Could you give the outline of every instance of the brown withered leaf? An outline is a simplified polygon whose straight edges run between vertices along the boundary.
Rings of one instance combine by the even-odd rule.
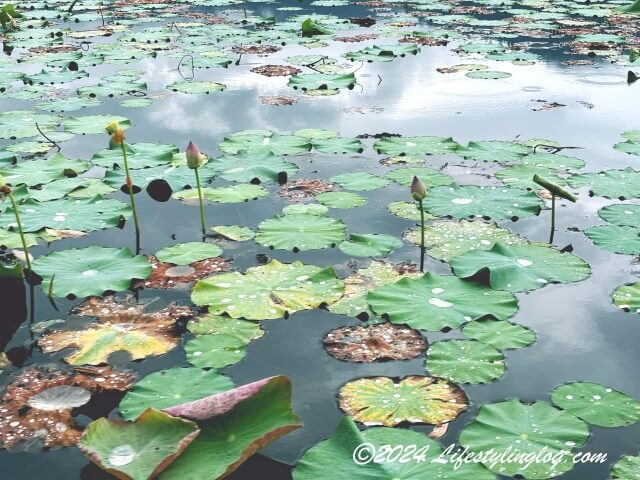
[[[237,45],[232,48],[233,52],[237,54],[249,54],[266,55],[278,52],[281,48],[277,46],[271,45]]]
[[[230,262],[222,257],[215,257],[196,262],[186,266],[182,266],[178,267],[173,264],[160,262],[155,256],[149,256],[148,258],[152,266],[152,270],[151,274],[147,279],[138,281],[134,286],[137,287],[164,289],[180,288],[200,279],[219,272],[228,271],[230,267]]]
[[[0,403],[0,446],[7,449],[17,447],[20,443],[27,447],[35,442],[40,441],[46,448],[75,445],[82,434],[82,429],[76,425],[72,413],[72,408],[88,402],[91,395],[109,391],[123,392],[131,388],[135,380],[135,374],[127,371],[116,371],[108,367],[75,369],[74,371],[50,370],[40,367],[30,367],[15,375],[5,391]]]
[[[292,105],[298,102],[298,98],[294,97],[286,96],[260,96],[259,98],[262,105],[281,106],[287,106]]]
[[[429,437],[435,439],[439,439],[443,437],[443,436],[447,434],[449,426],[449,423],[443,423],[445,424],[438,425],[433,428],[431,432],[427,433]]]
[[[551,110],[557,108],[565,107],[567,105],[556,102],[549,102],[545,100],[540,99],[532,101],[536,104],[530,108],[534,111],[546,111]]]
[[[322,180],[303,178],[286,184],[281,187],[278,194],[293,202],[304,201],[313,198],[316,194],[333,191],[335,187],[332,183]]]
[[[376,24],[376,20],[374,18],[370,17],[362,18],[356,17],[352,17],[348,19],[350,23],[358,25],[362,27],[369,27],[375,24]]]
[[[251,72],[270,77],[283,76],[290,76],[295,75],[301,72],[301,70],[297,68],[291,66],[279,65],[273,65],[263,65],[252,68]]]
[[[357,34],[357,35],[345,37],[337,37],[333,40],[347,43],[357,43],[365,41],[377,39],[379,35],[375,34]]]
[[[422,46],[445,46],[448,44],[448,40],[441,38],[437,38],[421,36],[416,36],[408,35],[398,41],[404,43],[409,43],[416,44]]]
[[[370,363],[376,361],[413,359],[422,354],[427,349],[427,342],[419,332],[408,327],[386,323],[365,326],[342,327],[328,333],[323,340],[323,344],[328,353],[339,360],[361,363]]]

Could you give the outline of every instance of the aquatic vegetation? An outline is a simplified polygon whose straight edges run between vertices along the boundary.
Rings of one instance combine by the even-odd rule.
[[[425,220],[423,202],[427,195],[426,185],[416,176],[414,176],[411,186],[411,193],[413,198],[418,204],[417,210],[418,209],[420,216],[420,271],[424,273],[425,239],[424,241],[425,231]]]
[[[17,204],[13,195],[11,187],[7,185],[4,178],[0,174],[0,201],[6,197],[10,199],[14,215],[24,254],[24,258],[30,275],[32,272],[31,259],[24,233],[23,225],[21,221]]]
[[[429,373],[442,378],[458,383],[468,383],[473,384],[488,383],[502,377],[505,371],[505,358],[499,350],[487,344],[473,340],[448,340],[432,343],[427,352],[426,368]]]
[[[196,180],[196,186],[198,194],[202,232],[202,235],[205,236],[207,231],[206,226],[205,212],[203,203],[202,192],[199,173],[199,168],[205,164],[206,157],[200,153],[199,149],[191,142],[189,142],[186,152],[187,166],[194,171]],[[212,256],[218,256],[217,255],[210,255]]]

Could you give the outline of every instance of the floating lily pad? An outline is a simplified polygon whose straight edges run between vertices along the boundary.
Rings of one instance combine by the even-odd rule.
[[[213,276],[197,282],[192,293],[192,301],[198,305],[208,305],[209,312],[215,314],[227,313],[231,317],[253,320],[276,319],[300,310],[313,309],[324,303],[331,304],[341,298],[343,293],[343,282],[336,279],[332,268],[323,268],[296,261],[290,264],[284,264],[272,259],[268,264],[247,269],[245,274],[235,272]]]
[[[532,153],[532,149],[527,146],[517,142],[501,141],[470,141],[466,147],[461,147],[455,152],[459,155],[471,160],[500,163],[511,163],[520,161],[527,154]],[[470,72],[466,75],[473,74],[484,74],[488,71],[481,71],[477,72]]]
[[[328,90],[336,90],[343,88],[353,89],[357,82],[354,73],[349,73],[345,74],[301,74],[292,76],[287,84],[295,89],[300,89],[304,91],[311,90],[319,90],[323,91]]]
[[[589,435],[589,430],[585,423],[569,413],[552,407],[549,403],[541,401],[530,404],[526,404],[514,399],[503,402],[488,404],[481,407],[477,416],[460,434],[459,441],[463,447],[468,447],[471,452],[485,452],[491,449],[500,453],[511,451],[516,444],[518,453],[536,455],[543,450],[548,453],[547,458],[552,458],[557,465],[548,460],[528,464],[521,462],[512,462],[498,458],[497,462],[484,461],[485,466],[494,472],[506,476],[518,475],[528,479],[545,479],[558,476],[573,468],[571,448],[583,446]]]
[[[358,207],[367,203],[367,200],[363,197],[357,194],[349,192],[328,192],[324,193],[321,193],[315,196],[316,201],[330,208],[344,209]]]
[[[134,423],[127,423],[101,418],[89,424],[79,444],[80,448],[87,457],[101,468],[119,478],[134,480],[146,480],[154,477],[170,465],[195,438],[199,433],[199,427],[193,422],[172,416],[154,409],[149,409],[139,416]]]
[[[556,170],[544,167],[539,167],[531,165],[520,164],[516,164],[501,170],[495,173],[496,178],[506,185],[522,189],[533,190],[539,190],[540,186],[533,181],[533,176],[538,175],[558,185],[566,185],[566,179],[556,174]]]
[[[267,247],[298,251],[302,251],[332,247],[344,240],[345,236],[345,225],[341,220],[314,214],[294,214],[279,215],[263,221],[258,226],[258,232],[255,238],[256,242]]]
[[[475,79],[492,79],[492,80],[508,78],[512,76],[509,72],[488,70],[473,70],[475,71],[470,71],[465,74],[467,77]]]
[[[94,115],[92,116],[71,117],[65,120],[65,131],[77,134],[106,134],[105,126],[116,120],[121,128],[125,129],[132,125],[129,119],[125,117],[112,115]]]
[[[425,209],[434,215],[442,217],[449,217],[459,219],[467,217],[480,217],[498,220],[510,219],[515,220],[539,214],[542,207],[542,200],[533,193],[514,188],[488,187],[483,187],[472,185],[444,187],[436,187],[432,188],[423,203]]]
[[[130,144],[128,143],[124,145],[127,152],[127,159],[129,166],[132,170],[158,166],[167,164],[171,162],[174,154],[178,152],[178,148],[174,145],[167,144],[141,143]],[[111,168],[117,167],[123,169],[124,165],[121,145],[112,145],[111,148],[105,149],[100,151],[94,155],[91,160],[95,165]],[[136,174],[132,173],[135,180]]]
[[[473,340],[450,340],[436,342],[431,344],[427,353],[426,367],[429,373],[459,383],[469,383],[473,384],[488,383],[502,377],[505,371],[505,359],[503,354],[498,350],[490,345]]]
[[[488,314],[502,321],[514,314],[517,309],[517,299],[509,292],[492,290],[476,282],[463,281],[454,276],[438,275],[429,272],[416,279],[404,278],[393,284],[384,286],[369,293],[367,298],[370,306],[374,313],[388,317],[392,323],[405,323],[413,328],[436,331],[447,327],[456,328],[466,321],[476,320]]]
[[[56,115],[51,115],[27,111],[6,111],[0,113],[0,139],[10,139],[31,137],[39,135],[36,124],[45,132],[53,129],[61,123],[63,117]]]
[[[453,183],[453,179],[449,176],[437,170],[425,167],[404,167],[389,171],[386,176],[397,183],[407,186],[411,185],[413,178],[417,176],[424,183],[427,188],[438,186],[449,185]]]
[[[598,225],[585,230],[585,235],[591,239],[596,246],[610,252],[624,254],[640,254],[640,229],[628,226],[608,225]]]
[[[176,265],[188,265],[195,262],[219,256],[222,252],[221,248],[215,244],[203,242],[188,242],[190,243],[179,244],[165,248],[156,253],[156,257],[162,262],[172,263]]]
[[[611,471],[612,480],[636,480],[640,475],[640,456],[624,456],[614,465]]]
[[[89,164],[83,161],[74,159],[69,159],[60,154],[56,154],[47,159],[41,159],[22,162],[14,167],[1,167],[0,174],[4,177],[6,182],[15,186],[21,184],[32,186],[47,184],[55,180],[63,179],[68,176],[75,176],[85,171],[89,168]]]
[[[239,362],[246,355],[245,346],[245,342],[238,338],[224,334],[217,334],[213,335],[201,335],[192,340],[188,341],[184,346],[188,362],[198,367],[205,368],[219,368]]]
[[[530,244],[508,246],[497,241],[490,250],[476,250],[457,256],[450,261],[454,273],[461,278],[473,277],[480,278],[488,277],[488,283],[493,289],[517,292],[538,289],[550,283],[565,283],[581,281],[588,277],[591,272],[589,265],[582,259],[570,253],[562,252],[550,246]]]
[[[366,191],[373,190],[384,187],[389,183],[388,180],[375,175],[364,172],[353,172],[334,176],[330,178],[330,181],[339,185],[347,190],[362,191]]]
[[[253,239],[255,236],[255,232],[251,229],[247,227],[240,226],[234,225],[219,225],[211,228],[212,231],[220,235],[229,240],[238,241],[245,241]]]
[[[556,387],[551,393],[552,402],[557,406],[591,424],[611,428],[631,425],[640,420],[640,403],[622,392],[613,389],[596,383],[586,382],[573,382]]]
[[[216,82],[191,80],[193,81],[178,81],[166,86],[166,88],[175,92],[180,92],[180,93],[197,95],[223,91],[227,87],[224,84]]]
[[[215,370],[206,370],[190,367],[185,368],[173,367],[173,368],[152,373],[139,380],[120,402],[119,409],[124,419],[132,421],[149,408],[161,409],[200,399],[204,396],[216,394],[233,388],[234,384],[232,380]]]
[[[270,154],[278,156],[283,155],[292,155],[309,151],[312,147],[311,143],[308,139],[293,135],[281,135],[275,132],[267,130],[248,130],[237,132],[223,139],[218,148],[227,155],[237,155],[244,151],[253,155],[266,155]]]
[[[270,152],[264,152],[256,154],[250,154],[243,151],[236,155],[219,157],[211,161],[209,166],[225,180],[239,182],[250,182],[254,179],[258,179],[262,182],[277,181],[283,172],[289,176],[295,175],[299,169],[295,164],[286,161]]]
[[[624,310],[636,313],[640,313],[640,282],[628,285],[623,285],[617,288],[613,293],[613,301],[615,305]]]
[[[264,197],[268,195],[268,191],[259,185],[249,184],[238,184],[226,187],[206,188],[202,188],[202,194],[205,199],[210,201],[222,203],[239,203]],[[173,197],[181,200],[198,202],[198,189],[192,188],[175,193]]]
[[[399,156],[422,155],[434,155],[450,153],[461,147],[450,137],[422,136],[424,137],[383,137],[376,142],[373,147],[378,153],[385,154],[394,157]]]
[[[640,205],[624,204],[608,205],[599,210],[598,215],[604,220],[614,225],[640,227]]]
[[[548,153],[546,152],[537,152],[526,155],[519,160],[520,164],[540,168],[544,168],[557,171],[571,171],[585,167],[585,161],[577,158],[564,155]],[[539,145],[546,145],[550,143],[542,140],[538,142],[534,142],[532,146]],[[528,142],[521,142],[522,144],[526,144]]]
[[[355,138],[351,138],[335,137],[336,138],[324,139],[317,139],[312,141],[313,148],[319,152],[327,154],[345,154],[354,153],[352,154],[361,153],[364,149],[364,147],[360,140]]]
[[[409,220],[420,221],[421,217],[419,207],[417,202],[396,201],[390,203],[387,208],[388,208],[389,212],[396,216]],[[431,220],[434,217],[425,212],[424,215],[425,221]]]
[[[468,407],[468,399],[464,391],[454,384],[440,378],[421,376],[409,376],[399,381],[386,377],[377,377],[363,378],[349,382],[340,389],[339,398],[340,408],[355,420],[369,426],[373,425],[394,426],[404,422],[437,425],[452,421]]]
[[[596,173],[587,173],[579,174],[569,177],[568,182],[573,188],[589,187],[590,191],[593,195],[600,196],[607,198],[617,198],[621,200],[636,198],[640,198],[640,172],[630,167],[623,170],[609,170]]]
[[[518,349],[526,347],[530,345],[535,341],[536,337],[535,333],[531,330],[521,325],[512,323],[502,320],[483,319],[470,322],[465,325],[462,330],[464,335],[468,337],[489,345],[499,350]]]
[[[383,256],[398,248],[402,247],[403,243],[399,238],[390,235],[382,234],[357,234],[353,233],[349,235],[349,239],[340,243],[339,247],[342,252],[348,255],[362,257],[372,257]]]
[[[259,324],[254,322],[209,314],[190,321],[188,325],[189,331],[196,335],[215,335],[222,334],[240,339],[245,345],[256,339],[262,337],[264,333]]]

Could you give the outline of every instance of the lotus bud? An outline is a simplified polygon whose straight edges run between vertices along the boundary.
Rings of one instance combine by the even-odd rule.
[[[115,133],[120,129],[119,122],[114,120],[105,127],[107,132],[109,135],[113,135]]]
[[[426,187],[422,181],[416,176],[414,176],[411,186],[411,193],[415,201],[422,201],[427,196],[427,192]]]
[[[629,52],[629,62],[632,63],[633,63],[640,58],[640,51],[636,48],[631,48]]]
[[[10,187],[7,185],[5,180],[3,176],[1,174],[0,176],[0,200],[6,195],[10,193],[11,191]]]
[[[111,139],[112,143],[116,145],[122,145],[125,139],[125,133],[123,129],[119,125],[118,121],[114,121],[106,126],[106,131],[111,135]]]
[[[186,152],[187,165],[191,169],[196,169],[200,167],[205,163],[204,161],[205,157],[200,152],[197,146],[193,142],[189,142]]]

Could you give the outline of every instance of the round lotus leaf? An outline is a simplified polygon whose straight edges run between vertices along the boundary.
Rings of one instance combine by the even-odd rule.
[[[483,464],[490,470],[501,475],[512,477],[518,475],[528,479],[545,479],[558,476],[573,468],[573,459],[572,448],[582,446],[590,435],[587,424],[569,413],[555,408],[546,402],[540,401],[530,404],[525,404],[516,399],[481,406],[476,418],[460,433],[459,443],[473,452],[486,452],[492,449],[498,453],[509,452],[516,448],[519,454],[537,455],[542,451],[546,452],[541,461],[530,464],[510,461],[506,458],[493,464],[489,460]]]
[[[382,234],[350,234],[349,239],[340,243],[339,248],[342,252],[348,255],[362,257],[372,257],[383,256],[398,248],[402,247],[403,243],[399,238],[390,235]]]
[[[217,334],[213,335],[201,335],[187,342],[184,347],[186,353],[187,361],[195,366],[203,368],[221,368],[238,362],[243,359],[246,354],[245,347],[246,344],[239,338],[223,334]]]
[[[231,317],[253,320],[276,319],[300,310],[313,309],[322,304],[330,304],[342,298],[344,287],[343,282],[337,279],[332,268],[323,268],[296,261],[290,264],[284,264],[272,259],[268,264],[250,268],[243,274],[236,272],[221,274],[198,281],[193,289],[192,300],[196,305],[207,305],[209,313],[218,315],[226,313]]]
[[[211,227],[212,231],[224,237],[229,240],[238,241],[246,241],[255,238],[255,232],[251,229],[247,227],[240,226],[234,225],[220,225],[218,226]]]
[[[174,145],[169,144],[139,143],[131,144],[126,142],[125,147],[127,154],[127,161],[130,169],[133,170],[166,165],[172,161],[174,154],[178,152],[178,148]],[[114,145],[109,148],[100,151],[93,155],[91,161],[93,164],[107,168],[112,168],[117,167],[124,170],[124,165],[121,145]],[[136,173],[133,172],[132,175],[135,181]]]
[[[510,292],[492,290],[477,282],[464,281],[454,276],[445,275],[441,276],[429,272],[416,279],[404,278],[395,283],[381,287],[369,293],[367,299],[370,307],[374,313],[385,316],[393,323],[401,324],[405,323],[416,329],[437,331],[447,327],[455,328],[467,321],[476,320],[487,315],[503,320],[513,315],[517,309],[517,300]]]
[[[210,81],[197,81],[177,81],[167,86],[166,88],[175,92],[186,94],[192,94],[197,95],[206,94],[223,91],[226,87],[224,84]]]
[[[34,111],[5,111],[0,113],[0,139],[9,139],[33,137],[39,135],[36,123],[44,132],[52,130],[61,123],[63,117],[56,115],[51,115],[33,112]]]
[[[238,203],[253,200],[267,196],[269,192],[259,185],[249,184],[237,184],[226,187],[206,188],[202,188],[202,194],[205,199],[213,202],[226,203]],[[173,195],[174,198],[194,203],[198,202],[198,189],[192,188],[178,192]]]
[[[367,203],[367,200],[363,197],[357,194],[349,192],[325,192],[315,196],[315,199],[320,203],[330,208],[344,209],[358,207]]]
[[[632,284],[619,286],[613,293],[613,301],[615,305],[624,310],[636,313],[640,313],[640,282]]]
[[[195,422],[175,417],[155,409],[150,409],[141,414],[132,424],[101,418],[90,423],[80,440],[79,447],[91,461],[118,478],[134,480],[145,480],[155,477],[169,465],[193,441],[200,431]]]
[[[425,185],[428,188],[435,186],[449,185],[453,183],[453,179],[449,176],[440,172],[441,171],[425,167],[403,167],[389,171],[386,176],[400,185],[410,186],[414,177],[418,177]]]
[[[611,476],[612,480],[637,480],[640,476],[640,456],[624,456],[614,465],[611,471]]]
[[[556,174],[555,170],[544,167],[539,167],[531,165],[520,164],[516,164],[500,170],[495,173],[496,178],[506,185],[522,189],[533,190],[539,190],[541,186],[533,181],[534,175],[539,175],[554,183],[562,186],[566,185],[566,180],[562,177]]]
[[[130,120],[126,117],[110,115],[94,115],[92,116],[71,117],[65,120],[65,131],[77,134],[106,134],[106,126],[112,122],[117,121],[122,129],[125,129],[131,126]]]
[[[323,129],[302,129],[298,130],[293,133],[296,136],[312,140],[325,140],[338,137],[339,133],[338,131]],[[293,63],[288,60],[290,64]]]
[[[302,251],[332,247],[345,239],[345,225],[341,220],[314,214],[287,214],[273,217],[263,221],[258,226],[258,232],[254,240],[260,244],[272,248]]]
[[[355,420],[369,426],[373,425],[394,426],[404,422],[437,425],[452,421],[468,407],[468,399],[463,390],[456,385],[440,378],[424,376],[409,376],[399,381],[386,377],[377,377],[363,378],[349,382],[340,389],[339,396],[340,408]]]
[[[521,218],[538,215],[542,207],[542,200],[533,193],[514,188],[496,187],[486,187],[471,185],[466,186],[436,187],[430,189],[426,198],[423,203],[425,209],[432,214],[441,217],[449,217],[459,219],[469,217],[480,217],[498,220],[510,219],[514,221]]]
[[[189,331],[195,335],[207,335],[222,334],[237,338],[247,344],[254,340],[263,336],[264,332],[259,324],[254,322],[222,316],[208,314],[202,317],[192,320],[188,324]]]
[[[521,325],[508,322],[503,320],[482,319],[475,321],[469,322],[465,324],[462,330],[463,334],[468,337],[489,345],[499,350],[516,349],[524,348],[532,344],[536,339],[535,333],[531,330]]]
[[[640,205],[624,204],[616,204],[604,207],[598,211],[598,215],[606,222],[616,225],[625,226],[640,227]]]
[[[567,283],[580,281],[589,277],[591,270],[588,264],[580,258],[568,252],[562,252],[550,246],[531,244],[508,246],[497,241],[490,250],[476,250],[457,256],[451,260],[451,266],[456,276],[463,278],[488,276],[488,281],[491,287],[498,290],[506,290],[514,292],[527,291],[540,288],[550,283]]]
[[[376,141],[373,147],[378,153],[388,155],[393,157],[398,156],[421,155],[436,155],[450,153],[460,147],[451,137],[422,136],[424,137],[384,137]]]
[[[527,240],[506,229],[498,227],[495,223],[488,223],[481,221],[469,221],[464,219],[457,222],[453,221],[444,221],[434,222],[425,227],[424,237],[425,247],[429,256],[447,262],[456,256],[470,251],[490,249],[496,241],[509,245],[528,244]],[[404,236],[405,240],[417,245],[420,245],[420,229],[416,228],[407,231]]]
[[[619,427],[631,425],[640,420],[640,402],[619,391],[596,383],[586,382],[573,382],[556,387],[551,393],[552,402],[557,406],[591,424],[603,427]]]
[[[328,91],[338,90],[342,88],[353,89],[357,82],[354,73],[350,72],[345,74],[300,74],[292,76],[289,80],[288,85],[293,88],[305,91],[313,90]]]
[[[389,212],[396,216],[409,220],[419,221],[421,218],[419,207],[417,202],[396,201],[388,204],[388,208]],[[425,221],[431,220],[433,217],[429,214],[425,212],[424,215]]]
[[[540,168],[545,168],[550,170],[563,171],[570,171],[579,169],[585,166],[585,161],[577,158],[563,155],[544,152],[540,152],[536,153],[531,153],[520,159],[519,164]],[[531,145],[549,145],[548,141],[541,140]],[[522,144],[526,144],[526,142],[521,142]]]
[[[609,170],[596,173],[587,173],[572,175],[568,180],[569,185],[575,188],[588,187],[593,195],[608,198],[617,198],[621,200],[636,198],[640,198],[640,172],[630,167],[623,170]]]
[[[364,172],[352,172],[331,177],[330,181],[339,185],[347,190],[362,191],[366,191],[373,190],[384,187],[389,183],[388,180],[375,175]]]
[[[49,411],[70,410],[87,404],[91,398],[91,392],[80,387],[67,385],[59,385],[42,391],[29,398],[27,402],[30,407],[40,410]]]
[[[630,140],[623,142],[618,143],[614,145],[614,149],[629,154],[636,155],[640,155],[640,142],[636,140]]]
[[[171,263],[177,265],[186,265],[203,260],[219,256],[222,252],[221,248],[215,244],[203,242],[188,242],[190,243],[179,244],[169,247],[164,248],[157,252],[156,257],[159,261]]]
[[[466,147],[461,147],[455,152],[466,159],[489,162],[502,163],[509,163],[518,162],[527,154],[532,153],[532,149],[527,146],[517,142],[503,141],[470,141]],[[481,74],[485,72],[468,72]]]
[[[496,476],[479,464],[463,462],[457,465],[453,458],[446,454],[440,444],[423,433],[401,428],[375,427],[360,431],[351,418],[347,416],[340,421],[334,434],[306,451],[298,461],[293,470],[293,480],[335,480],[337,471],[344,479],[391,480],[404,479],[495,480]],[[376,452],[384,456],[385,450],[391,446],[404,447],[402,451],[408,453],[406,462],[396,461],[373,462]],[[389,458],[394,458],[396,453],[389,453]]]
[[[185,368],[173,367],[173,368],[152,373],[139,380],[132,389],[124,396],[119,405],[119,410],[125,420],[134,420],[148,408],[152,407],[158,409],[166,408],[196,400],[235,388],[232,380],[213,369],[207,370],[190,367]]]
[[[477,70],[473,71],[470,71],[465,74],[467,77],[475,79],[503,79],[511,77],[510,73],[502,71],[482,70]]]
[[[264,152],[256,154],[250,154],[244,151],[242,151],[235,155],[224,156],[211,160],[209,164],[210,168],[216,172],[219,173],[220,177],[228,181],[239,182],[250,182],[256,178],[262,182],[277,182],[283,172],[289,177],[293,176],[298,172],[299,168],[294,164],[286,161],[270,152]]]
[[[287,215],[292,214],[305,214],[323,216],[328,212],[329,208],[325,206],[320,204],[310,203],[298,203],[294,204],[288,205],[283,208],[283,213]]]
[[[313,147],[316,151],[327,154],[351,154],[361,153],[364,149],[363,144],[357,139],[352,138],[336,137],[337,138],[325,139],[317,139],[312,142]]]
[[[69,159],[58,153],[46,159],[23,161],[13,167],[7,166],[0,167],[0,174],[4,177],[6,182],[14,186],[21,184],[32,186],[47,184],[55,180],[63,179],[69,176],[74,176],[83,172],[89,168],[89,164],[83,161],[74,159]]]
[[[312,146],[309,140],[298,136],[290,135],[279,135],[278,133],[267,130],[248,130],[237,132],[223,139],[218,148],[224,153],[228,155],[236,155],[243,151],[255,156],[255,155],[270,154],[278,156],[283,155],[294,155],[310,151]]]
[[[151,272],[151,266],[145,257],[132,255],[129,249],[106,248],[93,246],[82,249],[72,249],[54,252],[36,259],[33,263],[33,269],[39,276],[43,278],[42,287],[45,293],[51,292],[55,297],[61,297],[73,295],[77,297],[94,296],[101,296],[107,291],[126,291],[130,286],[132,279],[146,279]]]
[[[429,373],[458,383],[466,383],[475,384],[488,383],[502,377],[505,371],[505,359],[503,354],[498,350],[490,345],[473,340],[449,340],[432,343],[427,352],[427,358],[426,367]]]
[[[635,255],[640,254],[640,229],[628,226],[608,225],[598,225],[585,230],[585,235],[592,240],[595,245],[603,250],[615,253]]]

